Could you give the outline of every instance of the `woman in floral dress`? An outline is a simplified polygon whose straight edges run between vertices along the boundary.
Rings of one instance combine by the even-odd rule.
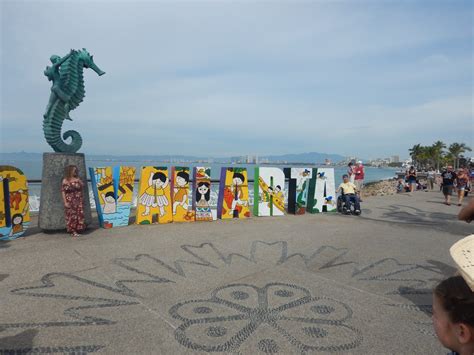
[[[70,165],[66,167],[65,173],[65,177],[62,181],[62,188],[61,188],[63,200],[65,208],[65,214],[67,230],[73,237],[77,237],[85,228],[83,204],[83,188],[84,184],[78,176],[78,168],[74,165]]]

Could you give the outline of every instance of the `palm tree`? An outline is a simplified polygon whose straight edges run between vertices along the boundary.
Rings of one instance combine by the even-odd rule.
[[[443,156],[443,149],[446,148],[446,144],[443,142],[438,140],[432,145],[434,157],[434,159],[436,162],[436,169],[439,170],[440,166],[440,162]]]
[[[470,147],[469,147],[464,143],[453,143],[448,147],[449,152],[453,159],[454,163],[454,168],[457,169],[459,164],[458,164],[460,156],[467,151],[472,151]]]
[[[434,147],[432,146],[425,146],[423,150],[423,154],[422,155],[424,159],[424,166],[425,168],[429,168],[430,166],[434,166],[434,165],[436,161],[436,151]]]
[[[409,150],[413,165],[416,166],[418,162],[423,151],[423,147],[419,144],[416,144],[410,149]]]

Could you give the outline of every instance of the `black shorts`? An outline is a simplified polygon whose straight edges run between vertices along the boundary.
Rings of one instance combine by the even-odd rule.
[[[448,186],[443,186],[442,190],[444,195],[452,195],[453,191],[453,185],[446,185]]]

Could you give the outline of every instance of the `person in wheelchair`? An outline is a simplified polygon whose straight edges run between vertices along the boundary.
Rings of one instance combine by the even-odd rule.
[[[347,214],[351,214],[351,206],[353,203],[354,209],[354,214],[359,215],[361,214],[360,207],[360,203],[359,198],[357,194],[357,189],[354,183],[351,183],[347,174],[343,174],[343,182],[339,186],[337,192],[342,194],[338,198],[338,211]]]

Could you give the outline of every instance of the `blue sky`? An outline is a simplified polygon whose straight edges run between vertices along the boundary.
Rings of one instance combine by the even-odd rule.
[[[1,1],[1,151],[50,151],[42,133],[42,117],[50,94],[50,83],[43,74],[52,54],[66,55],[71,48],[87,48],[106,75],[99,77],[89,69],[85,75],[86,98],[62,127],[77,130],[85,140],[81,151],[87,154],[184,154],[204,156],[221,156],[251,154],[265,155],[315,151],[373,158],[397,154],[407,157],[407,149],[416,143],[429,144],[437,140],[465,142],[474,149],[473,88],[473,4],[468,1],[209,1],[139,1],[119,2],[105,1]]]

